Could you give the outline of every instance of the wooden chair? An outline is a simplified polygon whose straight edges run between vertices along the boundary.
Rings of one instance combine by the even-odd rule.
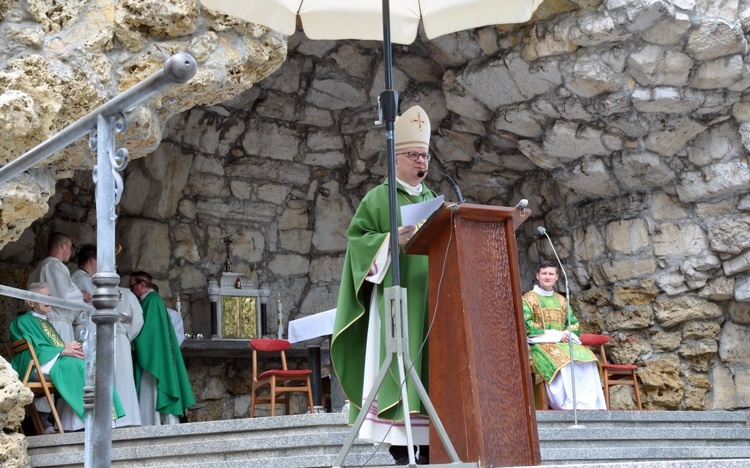
[[[607,409],[611,411],[610,396],[610,387],[617,385],[628,385],[633,387],[636,400],[637,408],[640,411],[642,407],[637,380],[636,373],[638,366],[633,364],[609,364],[606,357],[604,345],[609,341],[609,337],[605,335],[591,334],[582,334],[580,338],[583,345],[593,348],[598,348],[600,362],[603,372],[604,381],[603,386]]]
[[[30,361],[23,375],[19,375],[23,384],[32,390],[35,398],[45,397],[50,406],[52,415],[57,429],[60,434],[64,433],[55,405],[55,402],[52,394],[57,392],[54,384],[42,373],[42,367],[32,346],[25,340],[21,339],[14,342],[6,344],[2,346],[2,355],[9,363],[15,354],[28,351],[30,355]],[[26,408],[27,412],[30,416],[37,434],[41,435],[45,435],[45,429],[38,411],[33,401]]]
[[[284,404],[286,408],[286,415],[290,414],[290,393],[297,392],[303,392],[307,393],[310,412],[314,413],[314,409],[310,378],[312,371],[308,369],[294,370],[288,370],[285,351],[292,345],[288,340],[259,338],[250,340],[250,345],[253,350],[252,357],[252,367],[253,377],[251,399],[249,410],[249,417],[254,418],[255,406],[259,404],[271,404],[271,416],[275,416],[275,408],[277,404]],[[258,352],[273,353],[279,353],[281,361],[282,368],[269,370],[258,375]],[[265,386],[270,386],[270,398],[258,399],[258,391]]]
[[[545,379],[539,374],[535,373],[532,360],[530,358],[530,370],[533,387],[535,410],[549,410],[549,405]]]

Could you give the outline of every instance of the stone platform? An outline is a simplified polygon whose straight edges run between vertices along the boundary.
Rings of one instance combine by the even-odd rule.
[[[573,414],[568,411],[539,411],[537,415],[542,461],[545,466],[628,468],[687,468],[750,467],[750,433],[744,412],[578,411],[578,428],[572,428]],[[345,415],[338,413],[323,413],[183,424],[171,426],[115,429],[112,436],[112,467],[267,467],[282,468],[327,467],[332,465],[349,431]],[[31,466],[83,467],[84,433],[28,437]],[[345,466],[390,466],[394,462],[384,448],[358,441],[352,448],[345,462]]]

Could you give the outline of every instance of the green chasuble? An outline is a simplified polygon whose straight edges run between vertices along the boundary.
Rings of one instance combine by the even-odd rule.
[[[359,413],[363,400],[368,395],[363,395],[363,381],[367,331],[372,290],[376,287],[380,318],[380,364],[384,360],[385,348],[384,289],[393,285],[390,267],[381,284],[374,284],[365,280],[378,252],[390,231],[388,185],[387,180],[365,195],[352,220],[348,230],[348,241],[341,281],[330,353],[334,367],[351,406],[349,419],[352,424]],[[428,357],[426,345],[421,349],[427,331],[428,271],[428,257],[420,255],[405,255],[400,247],[399,254],[401,286],[407,288],[409,346],[410,356],[416,371],[425,387],[428,383],[427,367]],[[400,393],[397,362],[394,358],[391,369],[378,393],[378,414],[381,419],[403,420],[403,406],[398,404]],[[397,202],[399,207],[436,198],[436,194],[424,185],[421,195],[410,195],[399,185],[397,192]],[[407,379],[410,412],[427,414],[410,379]],[[398,216],[400,225],[400,209]]]
[[[65,344],[51,324],[46,320],[36,317],[30,311],[13,320],[10,325],[10,335],[12,342],[23,338],[33,347],[42,366],[63,351]],[[83,404],[84,388],[86,381],[85,361],[76,357],[66,356],[60,356],[49,371],[49,378],[55,386],[59,394],[81,419],[85,419]],[[22,376],[32,358],[27,350],[14,356],[11,361],[12,367]],[[113,407],[115,417],[119,418],[125,414],[117,394],[113,389]]]
[[[523,308],[527,335],[532,337],[543,334],[545,330],[555,330],[562,331],[567,330],[567,317],[565,297],[556,292],[551,296],[544,296],[533,291],[528,291],[523,297]],[[530,352],[535,372],[543,377],[548,385],[562,367],[570,363],[570,343],[559,343],[543,343],[530,345]],[[598,362],[596,357],[587,347],[577,344],[573,344],[573,356],[575,361],[584,362]],[[571,314],[571,332],[579,334],[579,323],[575,316]]]
[[[133,341],[135,349],[133,363],[137,390],[140,394],[141,378],[144,369],[155,377],[157,381],[157,397],[156,412],[184,416],[184,410],[196,403],[173,326],[169,318],[164,302],[155,291],[150,291],[140,302],[143,312],[143,326],[139,334]]]

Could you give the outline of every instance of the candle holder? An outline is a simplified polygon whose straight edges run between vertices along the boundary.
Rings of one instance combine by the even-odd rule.
[[[267,336],[268,332],[267,313],[268,306],[267,301],[268,303],[268,296],[261,296],[260,299],[261,302],[260,307],[260,336],[263,337]],[[265,285],[261,285],[261,290],[265,288]]]
[[[277,339],[283,339],[283,331],[284,333],[283,324],[283,314],[281,298],[280,299],[280,292],[277,297],[277,326],[278,324],[277,333]]]

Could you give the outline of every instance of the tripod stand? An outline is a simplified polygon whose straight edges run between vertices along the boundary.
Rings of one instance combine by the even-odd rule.
[[[409,466],[416,466],[414,454],[410,415],[406,385],[406,371],[411,379],[430,417],[430,421],[449,455],[452,463],[448,465],[432,465],[462,468],[478,467],[476,463],[461,463],[455,450],[435,410],[419,377],[416,372],[409,356],[407,320],[407,292],[405,288],[396,286],[385,289],[385,329],[388,334],[386,338],[386,356],[368,396],[344,443],[341,451],[333,464],[334,468],[342,467],[345,459],[387,375],[394,358],[398,365],[398,376],[401,383],[401,393],[409,459]]]

